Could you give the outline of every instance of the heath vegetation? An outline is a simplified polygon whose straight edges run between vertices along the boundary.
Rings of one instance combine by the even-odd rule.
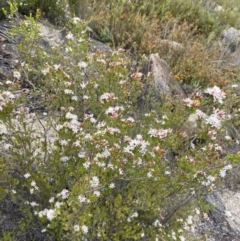
[[[77,240],[97,241],[140,240],[194,240],[192,233],[197,215],[202,219],[208,219],[208,213],[211,207],[204,202],[204,195],[219,187],[232,168],[239,165],[239,155],[230,148],[239,144],[239,107],[237,97],[237,82],[238,68],[224,64],[215,44],[223,29],[230,26],[239,27],[238,14],[240,5],[234,2],[234,8],[222,1],[165,0],[131,1],[118,0],[112,1],[61,0],[57,1],[17,1],[9,2],[4,11],[14,26],[9,35],[20,37],[18,48],[21,61],[13,73],[13,78],[1,83],[0,90],[0,202],[4,208],[1,212],[2,217],[11,214],[14,225],[0,225],[1,240]],[[142,74],[139,67],[146,59],[147,54],[157,52],[169,64],[176,79],[182,84],[193,87],[192,93],[184,99],[159,96],[150,84],[152,76]],[[47,51],[39,43],[39,19],[47,17],[56,24],[66,28],[66,42]],[[86,25],[90,25],[113,50],[111,54],[90,51],[90,44],[87,38]],[[162,39],[178,42],[182,47],[176,51],[161,43]],[[190,131],[185,127],[190,115],[195,115],[194,130]],[[213,11],[217,4],[222,4],[224,11]],[[133,60],[138,63],[133,68]]]

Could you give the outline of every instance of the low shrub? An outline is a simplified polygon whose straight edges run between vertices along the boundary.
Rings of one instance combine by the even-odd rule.
[[[79,18],[72,18],[67,25],[66,42],[64,46],[57,46],[50,52],[46,52],[38,43],[38,24],[31,16],[22,21],[12,32],[24,36],[18,47],[22,62],[14,74],[14,79],[7,81],[0,94],[1,144],[2,148],[0,161],[1,173],[0,178],[2,199],[14,200],[20,218],[12,236],[16,239],[24,238],[40,239],[37,235],[46,235],[45,240],[149,240],[173,239],[185,240],[188,232],[193,224],[191,216],[192,208],[191,201],[195,201],[204,216],[205,211],[202,196],[217,186],[217,179],[226,175],[227,170],[231,169],[227,159],[219,158],[223,151],[217,140],[225,136],[224,124],[230,117],[228,111],[222,105],[226,97],[224,92],[216,86],[193,94],[190,98],[171,100],[157,95],[151,87],[151,76],[145,76],[128,68],[132,61],[123,49],[116,50],[109,56],[101,52],[90,53],[83,23]],[[187,133],[184,127],[189,115],[194,113],[197,117],[194,135]],[[143,102],[139,103],[139,97],[146,86],[148,90]],[[23,86],[29,90],[29,94],[19,91]]]

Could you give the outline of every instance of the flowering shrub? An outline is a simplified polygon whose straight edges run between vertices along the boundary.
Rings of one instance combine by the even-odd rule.
[[[155,98],[154,90],[149,87],[149,95],[144,96],[146,103],[139,103],[139,99],[145,86],[151,79],[139,73],[132,73],[128,67],[132,61],[121,48],[109,55],[101,52],[90,53],[85,35],[84,24],[79,18],[72,18],[66,27],[68,32],[64,46],[56,46],[51,52],[47,52],[35,41],[39,38],[37,23],[29,16],[15,32],[25,36],[18,48],[23,61],[6,89],[2,89],[0,94],[1,142],[1,157],[0,161],[2,190],[4,197],[19,203],[19,211],[23,216],[19,230],[26,230],[30,227],[57,240],[159,240],[163,239],[185,240],[193,222],[190,214],[191,209],[183,209],[194,200],[200,209],[203,205],[202,195],[215,188],[218,179],[224,176],[232,166],[220,158],[224,150],[218,143],[218,138],[224,135],[222,127],[225,121],[231,118],[226,110],[220,109],[225,98],[225,93],[217,87],[209,88],[184,100],[171,100]],[[196,131],[194,136],[189,136],[182,127],[189,115],[197,113]],[[29,93],[13,94],[22,86],[29,89]],[[205,140],[197,144],[196,139]],[[170,106],[175,106],[174,111]]]

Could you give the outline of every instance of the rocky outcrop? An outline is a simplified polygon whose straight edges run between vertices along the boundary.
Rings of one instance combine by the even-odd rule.
[[[2,81],[11,78],[13,73],[13,69],[18,65],[19,59],[16,43],[7,33],[7,32],[11,27],[10,23],[6,19],[0,21],[0,81]],[[65,38],[67,34],[65,29],[57,29],[51,24],[47,21],[42,21],[38,23],[39,25],[39,30],[40,38],[39,42],[40,46],[46,50],[49,50],[55,46],[60,46],[64,45],[66,38]],[[100,41],[99,42],[100,38],[97,39],[97,36],[92,29],[86,26],[87,33],[87,37],[89,38],[90,45],[90,49],[92,52],[99,51],[107,53],[111,53],[112,52],[111,48],[107,46],[107,45]]]
[[[0,81],[8,78],[12,75],[12,71],[14,67],[18,64],[18,53],[15,40],[10,37],[7,32],[11,27],[8,21],[4,20],[3,20],[1,21],[0,22]]]
[[[150,54],[149,58],[150,64],[150,70],[152,74],[153,78],[153,80],[152,84],[155,90],[161,95],[172,97],[176,95],[180,96],[181,97],[185,97],[185,94],[179,83],[172,77],[170,69],[168,65],[164,60],[160,58],[158,53],[154,54]]]
[[[240,204],[239,206],[240,200],[240,191],[232,191],[228,189],[222,189],[224,190],[214,192],[206,196],[206,201],[214,207],[209,214],[209,219],[204,221],[199,227],[201,227],[203,232],[208,232],[206,241],[240,241]]]
[[[223,31],[221,42],[224,46],[228,48],[230,52],[235,52],[237,47],[238,47],[240,40],[240,30],[234,29],[236,28],[231,27]]]
[[[225,58],[223,57],[228,57],[228,58],[227,62],[230,64],[239,65],[240,63],[240,30],[234,29],[236,28],[231,27],[223,31],[221,40],[220,45],[221,59]]]

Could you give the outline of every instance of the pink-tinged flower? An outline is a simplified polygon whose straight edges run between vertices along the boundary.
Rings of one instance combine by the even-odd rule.
[[[119,99],[116,97],[115,97],[114,93],[104,93],[104,94],[100,96],[100,101],[101,103],[108,102]]]
[[[161,139],[165,138],[168,134],[172,132],[172,129],[155,129],[151,128],[148,133],[151,137],[156,137],[160,139]]]
[[[116,128],[108,127],[106,128],[106,132],[112,135],[116,134],[120,134],[121,133],[120,129]]]
[[[191,96],[195,99],[201,99],[199,100],[203,99],[203,94],[201,92],[197,92],[195,93]]]
[[[188,107],[192,107],[193,104],[193,100],[189,98],[184,98],[186,99],[183,99],[184,104]]]
[[[223,120],[227,120],[231,118],[231,116],[227,115],[226,114],[223,110],[215,109],[213,110],[213,114],[206,118],[205,121],[206,123],[211,125],[213,127],[218,128],[216,129],[220,128]]]
[[[208,132],[208,134],[212,140],[215,140],[216,139],[216,135],[217,133],[214,129],[210,129]]]
[[[193,100],[189,98],[184,98],[186,99],[183,99],[184,104],[188,107],[199,107],[200,103],[198,100]]]
[[[106,64],[106,61],[103,59],[98,58],[96,61],[103,64]]]
[[[109,107],[106,111],[105,113],[113,118],[117,118],[122,114],[118,113],[121,112],[125,109],[121,106],[117,106],[115,107]]]
[[[138,72],[131,74],[131,77],[134,79],[141,79],[143,77],[143,73],[139,72]]]
[[[214,88],[208,88],[203,92],[211,95],[212,95],[214,99],[214,102],[218,101],[221,105],[223,103],[223,99],[227,97],[226,96],[225,92],[224,92],[217,86],[212,87]]]
[[[187,133],[185,132],[180,132],[179,135],[181,138],[185,138],[187,135]]]
[[[225,137],[226,140],[232,140],[231,136],[227,135]]]
[[[196,113],[197,117],[200,119],[205,119],[207,116],[205,113],[198,109],[197,109],[195,113]]]

